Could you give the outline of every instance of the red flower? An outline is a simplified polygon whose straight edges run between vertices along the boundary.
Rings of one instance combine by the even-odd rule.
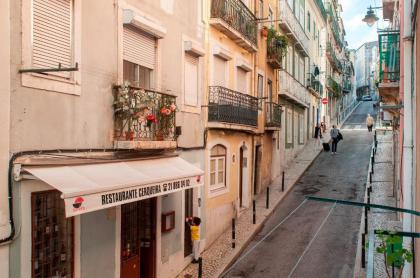
[[[150,114],[146,116],[147,121],[150,122],[156,122],[156,119],[153,114]]]

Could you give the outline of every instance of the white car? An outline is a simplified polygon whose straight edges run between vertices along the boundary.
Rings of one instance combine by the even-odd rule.
[[[370,95],[366,95],[362,97],[362,101],[372,101],[372,97]]]

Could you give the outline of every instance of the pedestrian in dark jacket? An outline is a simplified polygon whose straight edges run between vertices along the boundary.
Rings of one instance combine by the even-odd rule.
[[[330,133],[332,141],[332,153],[330,154],[336,154],[337,150],[337,146],[338,142],[342,136],[338,136],[341,135],[339,131],[336,127],[336,125],[333,125],[332,130],[331,128]]]

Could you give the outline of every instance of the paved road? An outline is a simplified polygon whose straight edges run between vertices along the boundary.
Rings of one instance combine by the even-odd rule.
[[[364,123],[368,112],[375,117],[371,102],[363,102],[346,122],[342,131],[344,140],[339,143],[337,156],[324,152],[319,155],[312,165],[300,179],[295,187],[282,202],[267,222],[263,229],[250,244],[225,277],[262,277],[266,278],[297,277],[353,277],[358,235],[362,210],[360,208],[322,203],[310,201],[304,202],[304,196],[308,194],[325,197],[358,201],[362,201],[364,193],[373,133],[368,132]],[[298,206],[299,208],[286,219]]]

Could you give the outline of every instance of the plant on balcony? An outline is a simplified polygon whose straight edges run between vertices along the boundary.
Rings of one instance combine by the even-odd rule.
[[[162,97],[162,101],[163,105],[160,107],[158,117],[159,125],[159,129],[157,133],[156,134],[158,140],[162,140],[164,136],[165,136],[172,133],[172,132],[175,127],[175,113],[177,110],[177,108],[175,104],[172,100],[171,98]]]
[[[271,27],[268,31],[267,40],[267,49],[269,57],[269,58],[273,58],[278,59],[280,62],[287,53],[287,50],[288,42],[286,37],[282,35],[278,34],[278,33],[275,29]]]

